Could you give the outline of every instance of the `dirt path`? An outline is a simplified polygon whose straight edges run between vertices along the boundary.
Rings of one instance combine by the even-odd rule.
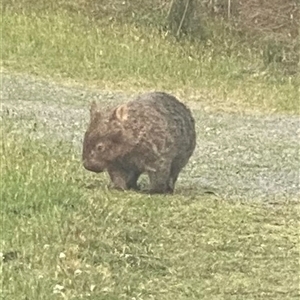
[[[181,176],[177,190],[185,192],[188,186],[189,193],[199,193],[205,191],[213,192],[225,199],[237,199],[248,200],[259,199],[272,202],[299,199],[299,156],[300,122],[298,116],[277,115],[267,116],[242,115],[223,113],[209,113],[198,109],[193,111],[197,122],[198,140],[197,148],[190,163]],[[15,130],[21,131],[25,128],[36,128],[29,134],[34,138],[50,141],[64,140],[71,141],[80,154],[82,138],[88,119],[88,103],[95,99],[106,104],[124,101],[128,98],[121,94],[107,93],[82,88],[66,87],[29,77],[3,73],[2,78],[2,85],[1,93],[2,103],[0,113],[1,119],[10,118],[15,120]]]

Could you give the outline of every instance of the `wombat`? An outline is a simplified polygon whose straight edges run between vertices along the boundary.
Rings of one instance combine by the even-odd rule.
[[[82,156],[84,168],[90,171],[97,172],[107,171],[115,188],[124,190],[129,189],[138,190],[137,180],[142,173],[148,173],[150,184],[149,193],[173,193],[176,181],[181,170],[187,163],[195,148],[196,144],[195,121],[189,109],[172,95],[162,92],[149,92],[141,95],[126,104],[120,105],[112,109],[102,109],[93,101],[90,110],[90,124],[84,136]]]

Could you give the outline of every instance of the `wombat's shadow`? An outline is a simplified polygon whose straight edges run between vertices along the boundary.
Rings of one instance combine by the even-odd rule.
[[[175,195],[190,196],[199,196],[210,195],[219,196],[219,192],[215,187],[204,185],[199,185],[201,184],[187,182],[186,180],[183,181],[179,180],[175,188],[174,193]],[[82,186],[87,189],[91,190],[104,188],[110,190],[115,190],[114,189],[109,181],[104,179],[102,180],[98,179],[94,179],[92,182],[88,183],[83,182]],[[142,174],[138,181],[139,190],[130,190],[131,192],[135,192],[141,194],[149,194],[149,180],[146,174]]]

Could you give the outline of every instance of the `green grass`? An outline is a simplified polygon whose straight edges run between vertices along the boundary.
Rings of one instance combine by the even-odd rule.
[[[2,45],[2,66],[8,70],[35,74],[46,77],[50,76],[56,80],[79,82],[102,89],[116,89],[126,91],[133,91],[151,89],[160,89],[182,95],[186,98],[215,109],[238,110],[250,109],[250,110],[298,112],[299,106],[299,79],[296,75],[292,76],[284,75],[276,65],[265,67],[261,51],[252,49],[250,45],[228,32],[221,32],[205,42],[194,43],[187,41],[180,42],[152,27],[146,27],[103,21],[95,21],[87,16],[62,10],[54,12],[49,8],[40,13],[16,12],[8,8],[2,13],[1,26],[3,30]]]
[[[80,160],[80,154],[68,143],[50,140],[46,136],[39,140],[32,139],[32,129],[25,129],[6,118],[1,124],[1,215],[2,219],[1,244],[2,259],[1,266],[1,295],[5,300],[26,299],[167,299],[296,299],[299,295],[299,260],[298,213],[296,204],[282,203],[276,207],[253,202],[237,202],[223,201],[213,196],[184,193],[171,196],[149,196],[131,192],[123,193],[106,189],[107,179],[105,175],[93,175],[83,170]]]

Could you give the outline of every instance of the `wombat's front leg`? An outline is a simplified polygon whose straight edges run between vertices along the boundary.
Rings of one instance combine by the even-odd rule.
[[[118,189],[124,190],[131,189],[138,190],[137,181],[140,175],[140,172],[136,172],[132,170],[127,171],[121,168],[117,168],[116,167],[108,169],[108,172],[110,176],[111,180],[114,185],[115,188]]]
[[[113,187],[117,189],[124,190],[128,189],[127,186],[126,178],[126,174],[120,170],[116,169],[110,169],[109,168],[108,173],[113,184]]]

